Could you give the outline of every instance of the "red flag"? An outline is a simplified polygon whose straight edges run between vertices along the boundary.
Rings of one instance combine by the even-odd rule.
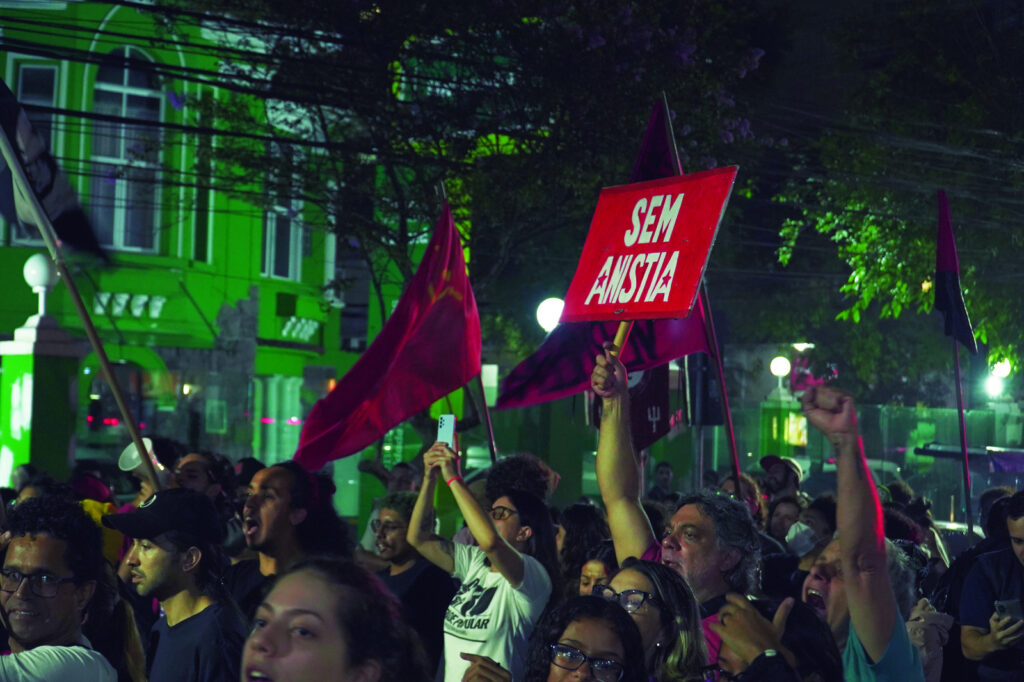
[[[615,321],[564,323],[554,329],[536,352],[512,370],[502,383],[502,389],[496,404],[497,409],[522,407],[573,395],[589,388],[590,375],[604,343],[613,341],[619,323]],[[629,371],[649,369],[694,352],[710,352],[704,321],[703,299],[699,295],[690,315],[683,319],[638,320],[633,325],[626,346],[620,355]],[[631,184],[682,173],[666,104],[663,99],[654,105],[630,180]]]
[[[356,453],[382,437],[387,431],[466,383],[481,371],[481,331],[475,299],[468,278],[459,236],[446,201],[442,215],[414,277],[378,336],[357,362],[339,381],[331,393],[316,404],[306,419],[294,459],[311,471],[319,469],[324,463]]]
[[[973,353],[977,354],[977,345],[965,305],[959,279],[958,257],[950,219],[948,203],[944,190],[939,190],[938,195],[939,210],[935,283],[935,308],[943,312],[944,317],[945,335],[954,337]]]

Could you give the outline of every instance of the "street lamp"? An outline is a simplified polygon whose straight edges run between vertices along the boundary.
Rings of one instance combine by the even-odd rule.
[[[563,300],[558,298],[547,298],[538,305],[536,312],[536,318],[539,325],[547,332],[551,332],[558,324],[564,305]]]
[[[791,370],[791,364],[788,358],[781,356],[776,356],[770,362],[769,368],[772,375],[776,377],[778,382],[777,386],[770,395],[769,399],[784,401],[792,400],[792,397],[783,383],[783,377],[788,377]]]

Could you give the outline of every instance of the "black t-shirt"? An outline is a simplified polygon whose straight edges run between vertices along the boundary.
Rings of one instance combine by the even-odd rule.
[[[400,601],[406,621],[419,635],[427,654],[430,670],[436,670],[443,652],[443,627],[445,614],[455,592],[456,583],[452,576],[427,560],[420,557],[411,568],[393,577],[386,569],[377,574],[385,585]]]
[[[273,576],[265,576],[259,572],[259,560],[247,560],[229,566],[225,571],[222,578],[222,583],[227,592],[234,600],[248,622],[252,620],[265,595],[265,590],[269,583],[273,580]]]
[[[240,616],[232,605],[216,602],[199,613],[184,620],[172,627],[168,625],[165,617],[161,617],[152,628],[149,639],[147,675],[150,682],[234,682],[239,679],[242,650],[247,632]]]
[[[966,578],[960,602],[960,621],[962,626],[970,626],[989,631],[989,618],[995,611],[994,604],[995,600],[1006,600],[1021,599],[1024,591],[1024,567],[1010,548],[980,555]],[[980,662],[978,670],[980,679],[1007,679],[1000,673],[1012,671],[1016,676],[1008,679],[1021,679],[1024,675],[1024,645],[1018,644],[1010,649],[992,653]]]

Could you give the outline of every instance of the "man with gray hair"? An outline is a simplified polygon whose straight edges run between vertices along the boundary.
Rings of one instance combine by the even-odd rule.
[[[758,589],[757,575],[760,559],[760,549],[755,524],[746,505],[726,495],[703,491],[685,496],[669,521],[669,532],[660,543],[641,504],[641,479],[638,461],[631,440],[629,400],[625,369],[620,361],[608,349],[599,357],[591,378],[591,388],[604,399],[597,454],[596,473],[617,558],[620,564],[631,556],[662,563],[672,568],[685,579],[700,606],[710,664],[716,661],[721,638],[710,629],[728,592],[750,593]]]
[[[908,637],[905,620],[911,604],[910,581],[905,579],[907,570],[899,550],[884,538],[881,506],[875,485],[864,455],[853,396],[828,386],[810,388],[800,399],[808,421],[825,435],[835,451],[837,460],[837,515],[838,537],[822,551],[804,585],[802,598],[826,619],[843,653],[844,678],[861,682],[896,680],[900,682],[923,682],[923,668],[919,653]]]

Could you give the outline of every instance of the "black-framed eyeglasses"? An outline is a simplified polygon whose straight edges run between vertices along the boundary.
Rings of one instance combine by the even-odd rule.
[[[489,511],[491,518],[497,521],[506,519],[515,514],[519,514],[517,510],[504,506],[493,506]]]
[[[398,530],[404,530],[408,526],[389,522],[381,522],[380,519],[373,519],[370,523],[371,531],[375,534],[382,532],[388,534]]]
[[[52,598],[56,596],[61,585],[67,583],[76,583],[76,578],[64,578],[43,572],[26,574],[14,569],[2,568],[0,572],[0,590],[10,593],[17,592],[24,581],[28,580],[32,593],[41,598]]]
[[[595,585],[592,590],[592,594],[606,599],[610,601],[616,601],[629,613],[635,613],[647,602],[660,606],[661,602],[657,597],[650,593],[641,590],[631,589],[618,593],[608,585]]]
[[[593,677],[601,682],[619,682],[624,672],[624,667],[622,663],[612,659],[591,657],[574,647],[563,644],[557,643],[550,645],[551,663],[563,669],[574,671],[589,662]]]

